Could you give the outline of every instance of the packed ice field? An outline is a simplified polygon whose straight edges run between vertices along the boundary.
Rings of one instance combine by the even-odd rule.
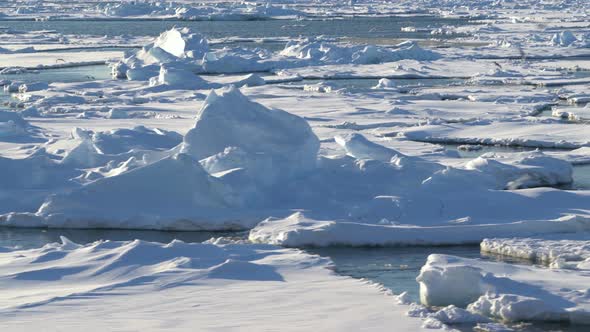
[[[366,331],[585,331],[590,329],[590,64],[590,3],[583,1],[438,1],[169,1],[9,1],[0,3],[0,243],[0,325],[3,331],[68,330]]]

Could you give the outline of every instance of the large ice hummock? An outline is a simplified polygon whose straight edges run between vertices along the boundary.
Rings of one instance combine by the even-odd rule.
[[[195,126],[186,134],[181,150],[198,160],[211,157],[207,162],[207,167],[217,172],[256,165],[258,170],[252,168],[248,171],[259,171],[262,177],[288,177],[306,172],[315,168],[319,146],[319,142],[308,123],[304,119],[281,110],[269,109],[262,105],[249,100],[235,86],[218,94],[212,90],[198,114]],[[234,158],[239,154],[241,158]]]
[[[148,165],[126,172],[114,177],[105,178],[91,183],[69,193],[52,196],[39,208],[38,215],[47,216],[51,226],[72,227],[108,227],[151,229],[165,229],[183,225],[187,229],[197,230],[209,228],[204,224],[197,224],[192,221],[214,220],[216,210],[234,207],[238,204],[232,200],[231,189],[207,173],[199,163],[186,154],[177,154]]]
[[[36,213],[12,213],[2,216],[3,225],[41,227],[160,229],[202,230],[242,229],[251,227],[268,215],[266,211],[277,206],[276,194],[281,193],[290,181],[300,176],[305,177],[316,169],[319,141],[308,124],[304,119],[281,110],[271,109],[249,100],[235,87],[218,92],[211,91],[198,114],[195,126],[185,135],[182,143],[168,150],[131,151],[118,155],[104,154],[85,132],[77,131],[82,142],[67,155],[59,166],[70,169],[103,164],[110,157],[124,162],[114,173],[83,185],[68,192],[61,192],[50,196]],[[129,157],[134,167],[127,167]]]
[[[173,28],[161,34],[155,41],[153,45],[154,47],[158,47],[167,52],[177,57],[182,58],[188,57],[191,58],[201,58],[209,49],[208,41],[202,36],[200,34],[194,33],[188,28],[176,29],[178,28]]]
[[[162,33],[152,42],[143,46],[141,50],[128,54],[122,61],[111,64],[113,78],[126,78],[132,80],[146,80],[157,75],[159,70],[159,66],[163,64],[170,64],[171,67],[177,67],[185,71],[195,70],[199,68],[198,63],[205,55],[209,50],[208,40],[201,35],[192,31],[188,28],[177,29],[173,28]]]
[[[157,37],[154,42],[143,47],[141,51],[137,54],[138,58],[143,60],[147,63],[162,63],[178,61],[180,59],[201,59],[209,50],[208,40],[201,35],[193,32],[188,28],[179,29],[173,28],[164,32]]]

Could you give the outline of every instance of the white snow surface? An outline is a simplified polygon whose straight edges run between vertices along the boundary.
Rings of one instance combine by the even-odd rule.
[[[155,38],[137,37],[70,36],[51,31],[24,32],[6,28],[0,38],[9,71],[15,75],[32,67],[120,59],[111,63],[115,80],[74,83],[29,84],[8,103],[32,125],[18,139],[5,137],[0,142],[8,169],[33,170],[34,178],[17,171],[0,197],[3,224],[14,226],[148,228],[159,229],[247,229],[268,218],[251,233],[252,240],[295,245],[357,244],[364,245],[477,242],[485,236],[524,235],[585,230],[589,192],[548,188],[575,185],[572,164],[587,164],[588,137],[584,122],[545,117],[544,112],[564,98],[577,103],[584,101],[583,79],[574,72],[588,64],[576,58],[570,65],[559,59],[583,55],[586,37],[579,23],[584,7],[578,2],[551,5],[526,1],[530,9],[500,3],[454,7],[445,2],[430,10],[444,17],[473,17],[487,12],[479,24],[432,30],[432,35],[468,33],[460,42],[467,46],[452,44],[431,50],[414,41],[376,45],[319,36],[289,40],[281,51],[235,47],[214,48],[212,41],[194,29],[171,28]],[[198,6],[188,1],[171,3],[129,2],[75,6],[61,2],[63,19],[84,7],[86,18],[144,18],[221,19],[311,15],[333,19],[351,14],[386,15],[415,5],[405,0],[397,4],[375,1],[340,4],[332,2],[330,11],[312,2],[275,2],[268,4],[207,2]],[[578,148],[573,151],[544,151],[485,155],[467,160],[437,143],[474,144],[550,148]],[[57,48],[105,46],[114,44],[143,46],[141,50],[125,52],[64,52]],[[51,17],[51,6],[36,4],[5,12],[6,17]],[[333,78],[376,79],[364,88],[342,88]],[[145,129],[130,132],[131,138],[118,140],[123,132],[139,125]],[[17,81],[2,81],[9,91],[22,87]],[[415,235],[402,239],[392,234],[401,229]],[[241,88],[213,92],[208,91],[231,84]],[[348,228],[367,233],[352,240]],[[430,87],[427,79],[453,81]],[[174,185],[182,189],[159,202]],[[446,240],[432,235],[441,230],[450,233]],[[74,127],[86,128],[73,137],[68,136]],[[534,36],[530,33],[542,22],[545,28]],[[130,193],[120,193],[120,183],[126,183]],[[560,58],[543,61],[525,61],[550,56]],[[170,175],[170,171],[186,175],[186,180]],[[16,133],[7,120],[5,133]],[[555,11],[572,14],[567,20]],[[308,79],[322,79],[322,83],[307,83]],[[109,212],[97,214],[113,203]],[[158,180],[145,180],[158,173]]]
[[[513,257],[532,261],[538,263],[544,264],[556,269],[569,269],[586,270],[590,269],[590,234],[586,233],[576,233],[578,234],[560,235],[547,235],[543,237],[523,238],[502,238],[484,239],[481,244],[481,249],[483,253],[502,256]]]
[[[420,297],[423,304],[436,306],[453,305],[466,307],[469,312],[510,322],[523,321],[562,321],[577,324],[588,324],[590,304],[588,293],[587,276],[582,273],[573,273],[567,270],[552,269],[462,258],[453,256],[432,254],[422,268],[417,280],[420,284]]]
[[[347,277],[336,276],[330,269],[330,261],[298,250],[286,249],[264,245],[226,244],[214,240],[201,244],[189,244],[177,240],[167,244],[152,243],[138,240],[127,242],[100,241],[81,246],[62,237],[62,243],[53,243],[37,249],[21,250],[2,248],[0,255],[0,275],[3,291],[0,307],[3,317],[3,328],[9,330],[43,329],[51,322],[63,330],[75,330],[84,322],[92,322],[90,329],[131,329],[154,330],[173,327],[174,331],[184,331],[222,329],[253,329],[270,332],[280,326],[282,330],[320,329],[335,331],[356,331],[360,329],[380,331],[394,325],[405,331],[421,331],[421,321],[402,315],[406,307],[396,304],[396,298],[374,285]],[[85,310],[64,310],[64,306],[71,308],[85,307]]]
[[[3,88],[0,124],[0,225],[9,227],[118,228],[164,230],[250,230],[249,239],[260,244],[214,240],[202,244],[99,241],[82,247],[67,240],[29,251],[0,247],[0,270],[2,327],[8,330],[45,330],[50,323],[64,330],[80,330],[82,323],[92,322],[92,329],[191,330],[376,330],[451,329],[453,324],[477,324],[479,330],[498,331],[506,328],[494,321],[561,321],[588,325],[588,249],[590,190],[565,190],[587,186],[583,165],[590,163],[588,124],[589,2],[581,0],[555,1],[396,1],[280,0],[264,2],[240,1],[34,1],[8,0],[0,4],[0,84]],[[214,39],[194,29],[171,28],[157,36],[102,36],[14,30],[10,20],[129,20],[245,20],[288,19],[283,29],[316,21],[397,16],[410,21],[417,16],[429,15],[464,20],[456,26],[402,27],[402,34],[430,34],[424,41],[380,38],[379,26],[365,38],[323,36],[243,38],[237,35]],[[422,302],[437,309],[409,303],[407,293],[393,298],[377,285],[334,275],[330,261],[297,250],[274,247],[331,246],[439,245],[480,243],[483,253],[529,260],[544,266],[517,265],[439,255],[431,255],[420,276]],[[110,64],[113,79],[70,83],[21,81],[21,77],[42,77],[45,69]],[[264,49],[267,41],[287,43],[281,51]],[[263,42],[255,48],[236,46],[243,42]]]

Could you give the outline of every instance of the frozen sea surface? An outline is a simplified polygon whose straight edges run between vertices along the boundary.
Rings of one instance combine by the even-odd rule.
[[[47,83],[60,82],[66,83],[96,80],[103,80],[111,78],[109,66],[104,65],[94,65],[90,66],[85,66],[50,69],[46,69],[18,74],[0,74],[0,80],[6,80],[21,81],[25,83],[36,82],[43,82]]]
[[[443,200],[438,197],[454,196],[452,188],[459,188],[456,193],[467,192],[465,199],[469,202],[470,185],[475,185],[474,195],[481,195],[480,201],[497,201],[515,209],[497,217],[499,224],[526,209],[530,214],[522,218],[532,220],[536,213],[544,220],[555,211],[550,210],[552,204],[586,208],[585,199],[587,191],[563,191],[558,189],[579,189],[590,188],[590,166],[584,165],[583,151],[578,151],[579,155],[567,156],[568,150],[543,150],[550,156],[558,155],[567,160],[577,159],[573,175],[574,181],[573,188],[560,187],[564,183],[571,183],[570,165],[563,161],[548,159],[538,153],[530,160],[548,162],[532,171],[532,179],[546,174],[537,171],[557,169],[557,173],[547,176],[551,181],[540,180],[531,184],[531,187],[550,185],[558,188],[539,188],[515,187],[513,198],[521,198],[525,204],[520,204],[498,189],[505,188],[508,180],[501,177],[487,177],[479,183],[477,177],[468,178],[478,170],[491,173],[484,163],[471,163],[469,170],[461,169],[462,164],[484,153],[513,154],[500,169],[520,174],[524,168],[510,164],[533,149],[496,146],[481,146],[473,149],[446,146],[447,151],[437,144],[426,145],[427,140],[419,140],[420,136],[411,136],[411,130],[427,133],[440,129],[444,138],[443,128],[464,127],[477,133],[471,135],[476,138],[485,137],[486,132],[497,136],[494,126],[507,126],[510,135],[515,135],[515,130],[541,125],[551,129],[567,127],[562,133],[569,139],[576,139],[567,129],[581,127],[573,121],[557,119],[551,114],[534,111],[555,104],[558,99],[567,100],[587,97],[580,86],[587,73],[571,75],[555,68],[542,73],[533,63],[522,64],[503,61],[494,64],[488,61],[467,61],[474,50],[465,48],[452,51],[440,48],[435,51],[443,56],[438,61],[420,60],[424,52],[418,48],[418,57],[395,61],[401,63],[398,67],[388,62],[375,64],[358,65],[350,62],[352,58],[345,54],[334,60],[310,61],[290,60],[299,62],[292,71],[276,72],[276,77],[285,76],[284,82],[297,81],[292,83],[270,83],[265,75],[244,78],[230,75],[204,76],[206,81],[200,81],[197,76],[188,75],[174,67],[147,68],[146,73],[152,76],[159,74],[158,79],[149,82],[109,80],[109,69],[105,66],[93,66],[46,70],[15,75],[0,76],[0,79],[23,82],[68,83],[73,84],[54,84],[46,91],[38,91],[40,113],[26,112],[23,118],[39,128],[20,126],[30,131],[31,140],[40,136],[62,138],[48,143],[50,158],[48,164],[53,166],[59,157],[64,156],[66,168],[75,164],[89,172],[77,177],[76,185],[88,187],[91,193],[105,191],[104,197],[113,196],[120,188],[108,186],[111,180],[134,190],[140,198],[153,187],[166,192],[168,183],[151,187],[136,186],[133,173],[142,180],[144,176],[153,179],[165,179],[167,175],[179,170],[181,174],[196,175],[208,173],[219,177],[221,184],[228,184],[238,172],[223,173],[233,169],[233,158],[242,158],[239,150],[224,150],[234,144],[240,149],[246,150],[246,157],[250,156],[251,145],[267,149],[266,141],[256,141],[250,132],[237,130],[250,124],[259,132],[270,132],[268,141],[277,140],[282,136],[293,137],[292,141],[302,141],[313,148],[304,149],[297,145],[289,144],[280,150],[278,155],[301,155],[315,161],[319,155],[324,163],[318,171],[332,171],[354,163],[364,172],[357,182],[353,176],[347,176],[355,190],[364,194],[369,189],[376,188],[375,193],[368,192],[372,196],[380,195],[377,203],[369,202],[353,212],[368,220],[379,220],[380,213],[388,217],[399,208],[418,213],[427,212],[414,220],[430,222],[436,213],[431,207],[440,207],[441,222],[457,224],[457,229],[469,229],[471,222],[480,223],[478,217],[486,216],[485,206],[478,211],[478,202],[474,199],[474,204],[457,205],[452,201]],[[450,41],[455,46],[461,46],[464,41],[454,39],[459,36],[481,36],[491,50],[490,56],[509,57],[515,52],[508,52],[509,42],[516,39],[495,40],[486,39],[487,28],[500,38],[508,38],[501,33],[511,29],[482,25],[460,28],[473,23],[466,20],[418,16],[414,17],[360,18],[329,20],[283,21],[185,22],[161,20],[129,21],[49,21],[45,22],[23,21],[5,21],[0,23],[15,30],[28,31],[38,30],[55,31],[69,41],[57,46],[73,46],[64,54],[57,54],[57,49],[50,48],[51,52],[41,52],[34,54],[48,66],[54,65],[55,58],[65,58],[76,52],[85,52],[84,47],[99,49],[105,47],[98,55],[73,59],[71,63],[111,59],[105,50],[133,48],[141,44],[146,36],[155,36],[173,26],[187,27],[210,38],[212,49],[220,55],[218,48],[226,46],[243,47],[261,47],[271,50],[280,50],[289,39],[322,36],[326,42],[340,41],[386,45],[392,45],[401,40],[410,39],[420,40],[420,47],[433,49],[433,45]],[[396,293],[407,292],[411,301],[418,301],[418,284],[415,279],[430,254],[435,253],[461,257],[477,264],[489,264],[494,257],[482,256],[478,247],[474,246],[368,248],[366,243],[359,242],[360,248],[304,248],[304,252],[311,252],[331,259],[335,273],[359,279],[365,279],[380,284]],[[245,232],[182,232],[92,229],[92,227],[128,227],[124,225],[96,226],[92,223],[100,216],[115,210],[106,198],[105,205],[91,195],[87,202],[83,199],[79,202],[81,206],[94,206],[97,213],[88,216],[89,229],[26,229],[0,228],[0,247],[37,248],[48,243],[58,242],[61,236],[65,236],[74,242],[85,244],[100,240],[124,241],[139,239],[152,242],[165,243],[178,239],[190,243],[200,243],[212,238],[224,237],[245,240],[249,235]],[[202,168],[182,155],[176,155],[153,164],[148,158],[121,154],[106,154],[94,149],[95,145],[88,137],[97,137],[96,146],[107,143],[99,137],[109,139],[118,135],[118,131],[106,132],[112,128],[129,127],[136,125],[145,125],[151,127],[162,127],[162,139],[172,139],[176,143],[166,147],[173,147],[183,134],[182,152],[194,154],[195,161],[207,156],[205,173],[194,172]],[[284,109],[290,113],[309,120],[309,124],[318,137],[305,135],[311,129],[301,125],[302,132],[289,133],[287,129],[273,136],[276,126],[273,122],[257,121],[248,122],[236,116],[238,112],[231,112],[227,110],[240,109],[251,110],[256,115],[266,114],[267,109]],[[389,197],[396,198],[397,192],[389,188],[382,189],[379,182],[393,175],[396,182],[401,183],[406,179],[415,180],[417,186],[427,176],[435,180],[426,183],[425,188],[441,193],[432,197],[414,196],[424,201],[414,209],[403,201],[399,204],[389,204]],[[223,117],[240,125],[224,127],[224,121],[200,122],[185,135],[185,131],[193,121],[200,104],[206,115],[222,111]],[[364,242],[380,236],[379,229],[392,229],[391,236],[395,237],[404,234],[402,228],[386,219],[381,219],[378,223],[364,224],[359,229],[377,229],[373,236],[366,236]],[[8,39],[5,44],[15,49],[15,45],[36,44],[42,48],[54,45],[49,32],[42,36],[32,34],[19,42]],[[73,195],[50,202],[42,212],[48,215],[52,212],[69,211],[70,201],[76,203],[78,190]],[[524,325],[510,326],[519,331],[582,331],[561,325]],[[374,89],[380,77],[389,77],[393,74],[426,77],[457,77],[453,79],[425,79],[411,80],[391,78],[393,84]],[[205,92],[212,87],[237,83],[251,81],[242,88],[243,95],[231,89],[220,94],[212,93],[205,100]],[[223,153],[209,160],[211,153],[219,151],[205,151],[197,144],[209,138],[214,143],[220,143]],[[568,52],[553,46],[539,36],[533,44],[542,49],[555,48],[559,56],[571,54],[575,55],[582,52]],[[254,56],[252,50],[232,50],[237,58],[227,57],[227,64],[234,64],[239,60]],[[152,206],[139,204],[120,210],[122,216],[129,212],[149,210]],[[27,56],[13,53],[5,57],[6,62],[15,61],[2,66],[22,66],[16,62]],[[313,226],[316,219],[302,217],[291,224],[295,227]],[[286,114],[271,118],[282,123],[286,118],[292,126],[284,126],[299,128],[296,124],[306,122],[295,118],[287,119]],[[206,177],[195,176],[189,187],[190,193],[210,182],[199,182]],[[202,128],[220,128],[220,132],[236,132],[235,138],[218,136]],[[160,159],[160,143],[141,147]],[[304,85],[325,84],[336,91],[316,91]],[[324,77],[340,77],[367,77],[367,79],[313,80],[308,78]],[[326,230],[330,231],[329,224],[321,219],[312,235]],[[10,150],[16,157],[33,152],[32,146],[22,146],[22,151]],[[397,168],[384,166],[394,154],[401,157]],[[340,204],[325,208],[328,220],[337,219],[330,211],[339,211]],[[530,200],[526,193],[543,195],[539,203],[525,205]],[[72,139],[64,139],[71,127],[87,128],[95,132],[79,130],[72,132]],[[204,198],[225,194],[225,190],[202,192]],[[182,193],[183,183],[170,185],[170,193]],[[141,128],[124,132],[136,135],[155,132]],[[342,204],[343,209],[365,199],[351,196],[350,204]],[[568,225],[581,224],[585,221],[572,218],[563,221]],[[394,48],[369,48],[389,55]],[[352,228],[348,232],[355,240],[363,235]],[[430,34],[431,29],[440,28],[450,34]],[[360,306],[331,300],[335,302],[360,311]],[[396,135],[381,135],[379,128],[385,128]],[[309,169],[303,163],[300,168],[294,168],[293,174]],[[201,211],[193,206],[190,201],[186,206],[186,211]],[[258,182],[261,178],[257,172],[247,175]],[[132,139],[129,144],[119,147],[124,153],[128,147],[134,146]],[[254,108],[246,98],[262,103]],[[274,148],[262,151],[274,158]],[[472,325],[457,329],[468,331],[474,330]],[[245,66],[249,71],[257,71],[258,66]],[[95,80],[108,80],[97,83],[75,83]],[[344,178],[335,178],[334,184],[342,184]],[[146,196],[137,201],[150,201],[153,196]],[[39,227],[34,217],[29,227]],[[231,300],[224,299],[223,305],[236,304]],[[578,105],[571,110],[585,114]],[[264,180],[274,183],[275,179],[268,173],[268,178]],[[476,230],[473,244],[482,233]],[[505,88],[509,83],[519,81],[514,87]],[[111,158],[112,164],[104,167],[105,160]],[[512,264],[526,264],[526,262],[507,261]],[[515,269],[521,269],[523,265],[509,265]],[[244,213],[238,210],[235,214],[245,218]],[[184,203],[186,195],[175,200]],[[460,178],[468,179],[465,184],[459,183]],[[308,298],[296,296],[300,299],[314,303]],[[94,157],[98,158],[93,162],[82,165]],[[98,191],[92,191],[95,185],[99,181]],[[35,42],[36,37],[42,37],[43,42]],[[13,148],[12,142],[6,142],[5,146]],[[328,312],[320,312],[328,317],[334,317]],[[459,230],[457,234],[464,236],[465,230]],[[347,287],[340,287],[348,292],[354,289]],[[261,56],[260,65],[268,59]],[[4,94],[0,98],[9,99],[10,95]],[[158,204],[153,209],[160,215]],[[43,153],[31,154],[36,157],[43,156]],[[206,73],[217,73],[213,70],[206,69]],[[213,63],[225,57],[209,60]],[[47,127],[56,123],[62,127]],[[293,158],[286,163],[291,164],[297,159]],[[186,55],[184,47],[179,54]],[[193,59],[202,59],[201,53]],[[448,129],[447,136],[455,134]],[[272,163],[283,159],[270,159]],[[440,171],[446,166],[448,173]],[[253,211],[258,207],[247,206]],[[54,224],[48,227],[64,227]],[[434,236],[440,235],[435,228]],[[239,300],[240,296],[228,297]],[[360,297],[356,297],[358,302],[363,303]],[[302,62],[308,65],[299,68]],[[457,137],[472,137],[466,134]],[[552,194],[557,198],[547,199]],[[413,27],[404,31],[402,27]],[[535,54],[541,54],[542,50],[537,50]],[[558,224],[554,220],[546,223]],[[176,307],[178,302],[170,300]],[[409,172],[418,169],[420,173]],[[493,189],[493,196],[487,195]],[[463,203],[460,196],[457,203]],[[106,37],[94,38],[89,35]],[[560,181],[552,181],[555,176]],[[107,183],[103,188],[99,183]],[[513,78],[526,78],[521,81]],[[400,312],[399,319],[405,316]],[[193,52],[202,50],[197,47]],[[368,163],[361,160],[373,160]],[[81,227],[73,224],[69,227]],[[130,172],[137,168],[137,173]],[[470,214],[475,214],[473,221]],[[401,196],[406,193],[400,190]],[[318,146],[322,148],[318,154]],[[344,280],[351,278],[335,278]],[[374,301],[366,301],[368,305]],[[520,93],[522,98],[516,98]],[[331,194],[327,191],[325,197]],[[560,179],[567,178],[567,182]],[[407,131],[410,135],[404,136]],[[204,220],[209,221],[205,215]]]
[[[58,82],[63,83],[81,82],[97,80],[105,80],[111,78],[109,66],[104,65],[93,65],[89,66],[85,66],[61,68],[37,70],[35,70],[19,74],[0,74],[0,80],[15,81],[26,83],[40,82],[49,84]],[[13,100],[10,93],[6,92],[2,89],[0,89],[0,109],[4,108],[4,103]]]

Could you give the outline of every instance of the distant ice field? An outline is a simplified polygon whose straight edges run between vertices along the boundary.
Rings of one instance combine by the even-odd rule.
[[[569,237],[586,242],[590,233],[590,141],[589,136],[590,32],[581,9],[528,9],[507,8],[482,16],[460,5],[412,15],[390,16],[370,5],[377,18],[353,6],[319,17],[268,5],[251,7],[247,20],[242,14],[213,22],[199,16],[183,21],[163,4],[133,2],[94,13],[75,9],[73,13],[36,10],[40,16],[23,9],[8,11],[0,4],[0,163],[6,175],[0,179],[0,285],[10,285],[0,307],[29,308],[8,317],[2,325],[18,327],[19,320],[42,324],[47,317],[68,323],[91,322],[99,330],[104,316],[131,322],[149,322],[154,312],[184,328],[217,326],[220,321],[265,331],[281,325],[297,329],[297,322],[321,330],[378,330],[392,326],[398,331],[437,329],[459,331],[587,331],[566,324],[590,324],[590,293],[584,268],[570,270],[569,253],[551,241]],[[110,296],[127,289],[116,287],[94,304],[85,295],[96,280],[87,271],[109,271],[111,265],[127,271],[111,281],[124,284],[136,277],[152,282],[129,283],[137,292],[135,299]],[[533,249],[558,248],[559,265],[551,266],[502,252],[519,253],[520,244],[534,243]],[[489,255],[476,244],[491,238],[502,251]],[[63,308],[83,305],[89,315],[71,316]],[[56,275],[45,283],[28,290],[28,281]],[[61,293],[62,284],[79,286],[74,294]],[[104,264],[102,255],[121,257]],[[526,305],[544,309],[533,315]],[[531,287],[541,288],[543,292],[523,292]],[[60,301],[42,302],[51,294]]]
[[[366,18],[346,18],[331,20],[302,20],[224,21],[181,21],[159,20],[138,20],[130,21],[120,20],[48,21],[0,21],[0,25],[18,30],[32,31],[37,30],[54,30],[60,33],[117,36],[124,34],[132,36],[158,36],[161,32],[174,27],[188,27],[212,38],[238,37],[251,38],[296,37],[312,37],[320,35],[331,37],[345,37],[367,42],[374,40],[422,39],[431,38],[430,30],[447,25],[460,26],[473,23],[466,19],[448,18],[425,16]],[[449,39],[454,38],[458,35],[436,35],[441,39]],[[417,31],[402,31],[402,27],[414,26]]]

